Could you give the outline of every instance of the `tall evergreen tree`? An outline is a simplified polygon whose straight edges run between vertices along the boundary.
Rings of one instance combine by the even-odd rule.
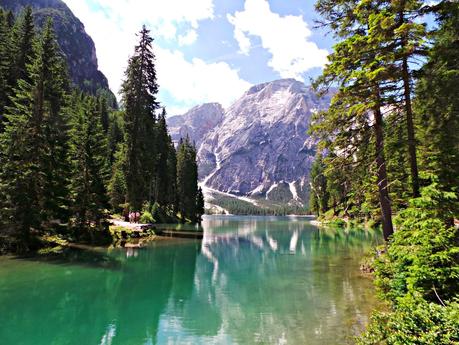
[[[419,196],[419,179],[414,122],[414,116],[412,104],[414,66],[418,66],[417,60],[420,56],[424,56],[426,51],[425,40],[427,35],[426,24],[418,21],[424,14],[424,2],[417,0],[402,0],[398,1],[388,0],[375,0],[368,17],[368,32],[374,46],[378,51],[379,59],[384,62],[385,68],[390,72],[385,75],[385,83],[394,85],[389,91],[392,99],[391,104],[393,109],[402,109],[405,115],[406,143],[409,161],[412,194],[413,198]]]
[[[122,212],[126,207],[125,203],[126,203],[127,188],[124,171],[126,170],[125,165],[126,154],[125,153],[125,146],[122,144],[120,144],[114,156],[114,162],[112,166],[111,177],[108,186],[108,191],[111,205],[112,209],[116,212]]]
[[[311,211],[315,213],[318,216],[326,212],[328,207],[329,194],[327,190],[327,180],[325,176],[325,164],[324,164],[322,155],[319,151],[316,155],[315,160],[311,167],[310,176],[310,184],[311,188],[309,206]]]
[[[92,97],[78,96],[74,106],[75,110],[75,114],[73,118],[72,137],[72,157],[73,169],[72,184],[73,204],[72,208],[76,221],[77,235],[81,237],[88,234],[93,241],[94,238],[94,230],[100,230],[104,228],[104,221],[107,217],[106,212],[108,208],[108,198],[106,184],[108,179],[106,139],[98,109],[99,105],[97,100]]]
[[[68,187],[71,171],[69,157],[69,129],[70,129],[68,109],[68,95],[70,91],[70,83],[65,61],[58,46],[51,19],[49,19],[43,31],[43,46],[45,65],[43,71],[45,97],[44,102],[49,107],[44,118],[44,127],[47,151],[47,155],[43,165],[45,176],[45,204],[44,211],[47,212],[46,218],[55,220],[58,219],[66,224],[69,216],[69,191]]]
[[[108,133],[109,128],[110,124],[109,113],[108,108],[107,101],[103,96],[99,96],[98,99],[98,111],[100,118],[102,127],[105,133]]]
[[[67,199],[65,162],[67,162],[65,140],[66,132],[65,117],[61,116],[66,93],[62,90],[65,83],[62,59],[59,54],[52,29],[52,23],[48,22],[40,39],[36,46],[36,58],[33,64],[28,66],[29,75],[28,80],[19,80],[13,104],[8,111],[5,131],[0,137],[2,160],[0,171],[0,189],[3,196],[1,215],[8,228],[15,232],[21,244],[26,249],[33,241],[33,235],[39,233],[48,224],[57,217],[65,217],[65,212],[61,209],[63,200]]]
[[[12,11],[10,10],[6,11],[5,13],[7,24],[9,29],[12,29],[14,25],[15,21],[15,17]]]
[[[32,8],[28,5],[14,25],[13,32],[13,47],[12,47],[14,58],[14,62],[12,74],[12,79],[17,80],[24,79],[28,81],[29,74],[28,71],[27,66],[32,63],[35,56],[33,47],[33,43],[35,35],[35,31],[34,20],[32,12]]]
[[[202,188],[200,187],[199,186],[196,198],[196,218],[199,223],[202,219],[202,215],[206,214],[205,213],[205,200]]]
[[[179,203],[179,211],[183,222],[187,220],[187,219],[193,222],[196,221],[197,210],[196,199],[197,201],[198,186],[197,181],[198,173],[196,159],[196,150],[187,137],[185,140],[181,140],[177,152],[177,191]]]
[[[333,138],[329,150],[346,157],[352,158],[363,143],[374,140],[375,164],[384,237],[388,239],[393,232],[391,203],[388,190],[388,181],[386,163],[384,152],[384,126],[382,109],[388,104],[388,100],[384,96],[389,93],[393,86],[385,83],[389,71],[380,58],[380,52],[369,34],[368,24],[376,7],[372,2],[364,2],[357,4],[352,0],[335,2],[330,0],[321,0],[317,3],[316,8],[340,42],[334,46],[334,51],[329,57],[329,63],[326,67],[323,74],[315,83],[318,88],[323,87],[327,88],[331,85],[339,85],[338,93],[334,96],[329,110],[318,114],[314,118],[313,131],[326,142]]]
[[[123,100],[125,108],[125,117],[126,167],[125,176],[127,188],[127,200],[133,209],[140,210],[145,201],[152,203],[154,195],[154,184],[157,153],[155,137],[156,111],[159,106],[156,96],[158,89],[155,67],[155,57],[152,51],[152,44],[153,40],[145,26],[139,34],[140,40],[135,49],[134,55],[130,58],[122,89]]]
[[[156,168],[155,189],[155,199],[159,205],[164,206],[168,203],[169,196],[167,194],[169,186],[172,180],[177,177],[170,175],[169,171],[168,162],[170,151],[171,140],[167,132],[166,115],[166,111],[164,107],[159,117],[157,125],[156,138],[156,147],[158,156]]]
[[[114,111],[109,116],[109,129],[107,134],[108,138],[108,153],[109,161],[110,165],[113,165],[115,161],[115,153],[119,150],[119,146],[124,142],[124,136],[123,113],[119,111]]]
[[[3,116],[6,106],[9,102],[10,90],[9,80],[10,82],[10,67],[12,59],[11,58],[11,30],[9,27],[7,20],[7,15],[0,7],[0,132],[2,131],[3,125]]]
[[[171,206],[172,211],[174,214],[178,212],[178,206],[177,183],[177,153],[173,142],[170,136],[169,137],[168,155],[167,166],[168,170],[169,182],[166,195],[167,195],[167,204]]]
[[[417,85],[417,92],[416,109],[419,115],[418,126],[417,126],[421,141],[420,149],[421,165],[424,171],[435,177],[442,188],[447,191],[453,191],[459,196],[459,100],[458,96],[459,74],[459,3],[445,1],[436,6],[439,29],[434,34],[434,44],[430,52],[427,63],[423,68],[421,77]],[[452,205],[450,212],[457,212],[457,202]]]

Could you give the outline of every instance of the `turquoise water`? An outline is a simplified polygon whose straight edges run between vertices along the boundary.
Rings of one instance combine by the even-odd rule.
[[[95,251],[71,251],[58,260],[0,258],[0,345],[76,344],[80,345],[151,344],[352,344],[352,337],[362,329],[376,303],[371,281],[359,272],[359,261],[364,252],[380,240],[380,233],[369,231],[320,230],[303,218],[213,216],[206,218],[203,224],[205,235],[203,241],[185,240],[167,240],[154,242],[146,248],[137,250],[113,249],[102,249]]]

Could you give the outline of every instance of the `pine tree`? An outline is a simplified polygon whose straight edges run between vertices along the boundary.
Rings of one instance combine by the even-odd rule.
[[[177,155],[177,190],[179,210],[182,222],[189,220],[195,223],[197,214],[196,205],[196,201],[198,190],[197,178],[198,176],[196,158],[196,150],[187,137],[184,141],[182,139],[179,145]]]
[[[424,2],[419,0],[385,1],[373,1],[374,5],[369,10],[368,30],[369,37],[378,53],[380,60],[384,62],[385,68],[389,71],[384,80],[387,85],[391,84],[392,88],[388,89],[388,95],[392,98],[391,102],[392,110],[400,109],[405,115],[406,144],[410,169],[412,196],[415,197],[419,196],[419,179],[414,122],[414,116],[412,104],[413,88],[412,89],[414,69],[420,56],[424,56],[426,51],[425,42],[427,32],[425,23],[420,23],[418,19],[424,15]]]
[[[173,214],[176,214],[178,211],[178,206],[177,183],[177,153],[173,142],[170,136],[169,137],[168,156],[167,165],[169,180],[169,182],[166,195],[167,195],[167,204],[170,205]]]
[[[123,117],[123,113],[119,111],[115,111],[117,112],[112,112],[109,116],[109,120],[108,141],[108,154],[110,166],[112,166],[116,160],[115,156],[117,151],[119,151],[119,146],[124,142]]]
[[[407,138],[406,121],[400,121],[400,117],[404,117],[403,112],[394,111],[386,115],[385,119],[386,125],[385,131],[386,133],[385,150],[387,157],[388,174],[391,182],[390,187],[390,194],[394,212],[400,211],[408,206],[408,201],[413,195],[413,186],[410,182],[411,176],[409,152],[407,150]]]
[[[205,201],[203,191],[201,187],[199,187],[198,190],[196,198],[196,219],[199,223],[202,219],[202,215],[206,214],[205,213]]]
[[[13,12],[10,10],[6,11],[5,13],[7,24],[9,29],[12,29],[14,27],[15,19]]]
[[[334,47],[334,51],[329,57],[329,63],[326,67],[322,76],[316,81],[315,86],[327,90],[330,85],[338,85],[338,92],[333,98],[329,110],[315,115],[312,130],[324,141],[328,141],[332,138],[331,146],[327,148],[343,157],[353,158],[364,143],[374,140],[374,145],[376,172],[384,237],[387,240],[393,232],[391,203],[388,191],[388,181],[384,151],[384,126],[382,109],[387,105],[389,100],[385,97],[394,87],[385,83],[389,70],[384,64],[377,46],[369,34],[368,24],[376,7],[370,2],[363,2],[357,5],[353,0],[336,2],[329,0],[321,0],[316,4],[316,9],[324,18],[339,41]]]
[[[48,22],[40,39],[36,46],[36,59],[33,64],[28,66],[29,80],[19,80],[13,104],[8,110],[5,131],[0,137],[2,157],[2,165],[0,169],[0,191],[3,196],[1,212],[2,218],[10,230],[14,232],[23,249],[27,249],[33,242],[34,235],[38,234],[57,217],[65,216],[61,209],[63,200],[67,199],[65,185],[69,182],[65,180],[66,146],[62,140],[66,135],[65,119],[61,112],[65,97],[63,87],[65,77],[62,60],[57,51],[57,47],[52,29],[52,23]]]
[[[311,188],[309,206],[311,211],[315,213],[318,216],[326,212],[328,207],[329,194],[327,190],[327,180],[325,176],[325,164],[324,164],[322,155],[319,151],[316,155],[315,160],[311,167],[310,176],[310,184]]]
[[[159,106],[156,96],[158,88],[154,61],[155,57],[152,51],[152,44],[153,40],[144,26],[140,33],[140,43],[136,46],[134,55],[130,59],[122,88],[122,92],[125,109],[125,117],[126,167],[125,176],[127,188],[127,201],[134,210],[140,210],[144,202],[154,203],[154,184],[157,153],[155,138],[156,111]]]
[[[70,149],[69,144],[70,139],[69,137],[70,121],[67,107],[68,103],[68,96],[70,88],[70,83],[65,61],[60,52],[53,29],[53,24],[51,20],[48,20],[42,33],[44,63],[43,74],[44,84],[44,101],[49,107],[44,118],[44,127],[47,151],[47,155],[43,163],[43,167],[46,178],[45,181],[45,199],[44,212],[46,212],[46,217],[51,220],[59,220],[64,223],[67,223],[69,215],[69,191],[68,187],[71,170],[69,158],[69,153]]]
[[[13,80],[17,80],[24,79],[28,81],[29,74],[28,73],[27,66],[32,63],[35,56],[33,47],[33,43],[35,38],[35,31],[34,20],[32,12],[32,8],[28,5],[14,25],[13,32],[13,47],[12,47],[14,58],[14,62],[12,74]]]
[[[108,133],[109,128],[110,124],[108,107],[107,102],[107,101],[104,97],[100,96],[98,98],[98,110],[102,126],[103,129],[105,133]]]
[[[418,125],[421,141],[420,149],[421,165],[424,171],[434,178],[445,191],[453,191],[459,196],[458,182],[459,178],[459,100],[457,91],[459,83],[459,4],[455,2],[442,2],[436,9],[439,27],[438,31],[434,33],[434,44],[430,52],[427,63],[423,68],[421,77],[417,85],[416,109],[419,115]],[[450,206],[450,212],[457,212],[458,207],[457,202]]]
[[[118,150],[115,154],[114,159],[114,163],[112,167],[110,182],[109,181],[108,189],[111,207],[116,212],[122,212],[126,206],[125,204],[126,200],[127,189],[124,171],[125,171],[125,146],[121,144],[118,146]]]
[[[72,160],[73,166],[72,187],[73,201],[72,210],[76,220],[77,236],[82,237],[89,233],[91,240],[94,240],[94,230],[100,230],[104,229],[106,215],[106,211],[109,207],[106,186],[108,175],[106,157],[107,150],[105,133],[103,129],[99,111],[99,102],[92,97],[79,96],[76,100],[74,107],[75,114],[73,119],[72,136]]]
[[[11,51],[11,39],[10,32],[11,30],[8,25],[7,19],[7,15],[0,7],[0,132],[2,131],[3,125],[3,115],[6,107],[9,103],[9,97],[11,92],[9,83],[10,77]]]
[[[156,135],[156,147],[158,156],[156,168],[155,189],[155,201],[161,206],[166,206],[168,203],[168,186],[170,185],[172,178],[175,179],[175,176],[170,176],[168,167],[168,157],[170,153],[170,138],[167,131],[166,116],[165,108],[164,107],[158,121]]]

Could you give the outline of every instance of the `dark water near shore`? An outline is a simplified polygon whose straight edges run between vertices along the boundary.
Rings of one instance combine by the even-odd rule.
[[[293,344],[327,345],[352,343],[352,337],[361,330],[376,302],[371,280],[359,272],[359,262],[363,254],[382,239],[377,231],[318,229],[303,218],[269,217],[206,217],[203,225],[205,232],[204,241],[184,240],[168,240],[156,242],[141,250],[105,249],[94,251],[72,251],[57,260],[0,258],[0,344],[16,345],[63,344],[87,345],[92,344]]]

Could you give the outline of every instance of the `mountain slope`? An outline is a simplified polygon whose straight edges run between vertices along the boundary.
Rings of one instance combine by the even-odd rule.
[[[0,0],[0,6],[18,15],[25,6],[31,6],[33,10],[36,23],[39,27],[43,27],[47,17],[52,17],[58,41],[62,51],[66,57],[71,78],[74,84],[78,86],[83,90],[93,94],[95,94],[101,90],[108,95],[112,102],[116,99],[109,89],[108,81],[104,74],[98,70],[98,64],[94,42],[86,32],[84,26],[63,1],[59,0]]]
[[[177,137],[187,132],[197,142],[200,179],[210,200],[215,200],[216,192],[234,195],[246,202],[250,200],[262,207],[270,204],[281,205],[302,206],[306,204],[309,197],[309,171],[315,155],[315,144],[307,134],[311,116],[314,112],[327,108],[330,102],[331,94],[319,99],[309,87],[293,79],[284,79],[253,86],[221,116],[207,111],[203,114],[201,110],[206,108],[196,107],[182,117],[176,117],[169,121],[170,127]],[[216,125],[210,131],[208,125],[212,122]],[[189,123],[193,123],[193,130],[189,131]],[[198,133],[195,128],[203,129]],[[206,122],[200,122],[204,117]]]
[[[193,108],[183,115],[173,116],[167,118],[168,127],[173,141],[178,142],[180,138],[184,138],[188,135],[191,140],[199,147],[206,135],[223,121],[224,115],[224,109],[219,103],[207,103],[206,104],[200,105]]]

